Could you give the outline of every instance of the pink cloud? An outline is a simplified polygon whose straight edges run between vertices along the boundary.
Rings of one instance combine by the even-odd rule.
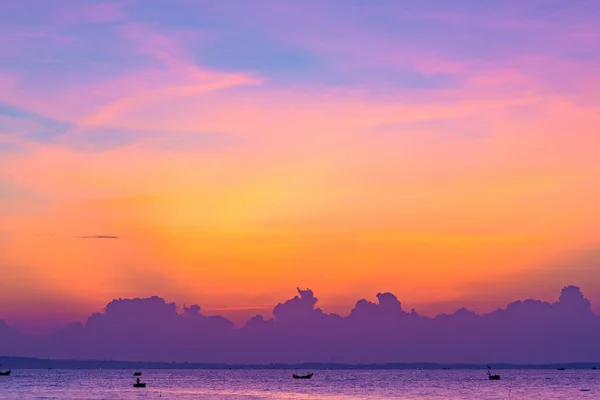
[[[185,40],[177,36],[170,36],[164,33],[159,33],[142,24],[127,24],[121,30],[124,37],[132,41],[133,46],[137,52],[148,55],[165,66],[167,71],[150,71],[150,79],[143,73],[138,73],[130,78],[136,86],[146,88],[139,90],[134,90],[127,94],[121,94],[96,110],[80,122],[85,125],[109,124],[122,113],[129,109],[186,96],[197,96],[203,93],[238,86],[254,85],[261,83],[259,79],[248,74],[240,73],[225,73],[202,68],[192,62],[184,49]],[[118,81],[117,92],[121,92],[123,88],[122,83],[128,86],[121,77]],[[102,91],[106,91],[104,84]]]

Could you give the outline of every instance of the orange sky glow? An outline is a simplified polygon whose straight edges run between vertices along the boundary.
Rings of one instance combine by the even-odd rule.
[[[467,55],[452,57],[426,48],[406,52],[411,56],[390,59],[388,50],[405,42],[381,39],[364,55],[375,63],[408,68],[423,74],[444,73],[456,75],[457,84],[432,88],[392,86],[381,92],[367,77],[336,85],[276,79],[268,71],[239,65],[236,70],[202,61],[202,36],[198,38],[188,30],[137,22],[127,12],[101,27],[121,39],[113,52],[129,54],[121,69],[82,77],[51,71],[0,69],[0,315],[26,327],[27,321],[44,315],[47,325],[85,318],[114,298],[159,295],[178,304],[199,304],[205,311],[233,317],[238,323],[257,312],[268,314],[273,305],[292,296],[297,286],[312,288],[326,311],[347,313],[359,298],[373,299],[377,292],[392,291],[408,307],[430,315],[464,306],[486,312],[521,297],[551,300],[563,285],[579,284],[596,307],[600,304],[599,250],[600,224],[600,98],[599,61],[523,51],[497,62]],[[282,32],[276,24],[267,31],[287,44],[310,50],[340,74],[357,68],[354,52],[340,44]],[[84,31],[61,33],[78,39],[54,44],[47,57],[57,57],[88,42]],[[15,48],[13,56],[23,63],[35,63],[27,43]],[[31,139],[35,132],[51,128],[58,121],[66,124],[48,140]],[[32,82],[57,74],[55,84],[33,86]],[[357,38],[369,39],[359,27],[343,26]],[[567,37],[586,49],[587,38]],[[333,59],[326,56],[332,48],[345,56]],[[114,239],[82,238],[96,235],[118,236]]]

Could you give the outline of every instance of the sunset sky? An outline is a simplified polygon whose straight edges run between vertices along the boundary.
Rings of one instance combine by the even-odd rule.
[[[407,308],[428,315],[467,307],[481,313],[515,300],[533,297],[554,302],[563,285],[579,285],[600,313],[600,4],[595,0],[460,0],[447,2],[382,0],[238,1],[154,0],[4,0],[0,2],[0,318],[26,331],[41,331],[86,318],[114,298],[159,295],[178,304],[199,304],[205,313],[226,315],[238,322],[255,313],[269,314],[273,305],[294,296],[297,286],[312,288],[325,311],[347,314],[359,298],[374,299],[376,292],[393,291]]]

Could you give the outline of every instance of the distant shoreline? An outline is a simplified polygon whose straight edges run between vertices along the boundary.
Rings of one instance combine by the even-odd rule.
[[[488,365],[493,369],[516,370],[550,370],[560,368],[579,370],[592,370],[595,366],[600,374],[600,362],[582,362],[539,364],[521,364],[501,363],[479,364],[460,363],[454,364],[417,362],[403,363],[346,364],[342,363],[305,363],[289,364],[283,363],[261,364],[240,364],[181,362],[149,362],[106,360],[86,360],[52,359],[20,357],[10,357],[0,356],[0,370],[6,369],[104,369],[214,369],[246,370],[251,369],[273,369],[350,370],[440,370],[446,369],[457,370],[487,369]]]

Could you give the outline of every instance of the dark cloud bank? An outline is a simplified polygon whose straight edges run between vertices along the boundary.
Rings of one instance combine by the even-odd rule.
[[[376,303],[360,299],[348,317],[325,313],[316,307],[317,299],[310,290],[298,290],[299,295],[274,307],[273,318],[253,317],[242,328],[236,329],[231,321],[219,316],[204,316],[198,306],[185,307],[178,312],[176,305],[157,297],[142,299],[122,299],[110,301],[104,312],[91,315],[85,324],[73,324],[53,334],[42,336],[25,335],[0,320],[0,356],[47,357],[53,358],[218,363],[297,363],[308,362],[341,363],[435,362],[444,363],[514,363],[535,364],[600,361],[600,317],[591,312],[590,303],[577,287],[570,286],[563,289],[558,302],[552,304],[535,300],[518,301],[489,314],[481,315],[462,309],[450,315],[445,314],[430,318],[402,310],[400,301],[391,293],[378,293]]]

